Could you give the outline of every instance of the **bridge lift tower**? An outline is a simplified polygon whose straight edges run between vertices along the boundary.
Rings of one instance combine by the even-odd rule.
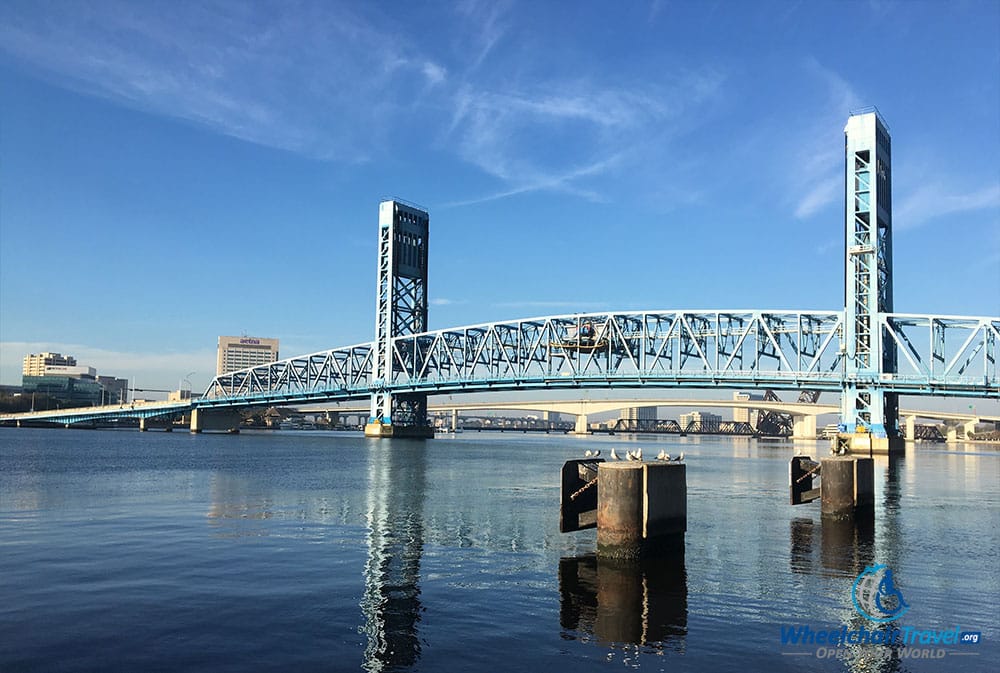
[[[891,145],[888,127],[876,109],[871,108],[851,114],[845,128],[845,221],[846,225],[845,318],[841,349],[844,374],[838,442],[854,452],[871,450],[882,453],[904,448],[898,422],[898,394],[883,391],[881,382],[897,372],[897,353],[895,343],[883,330],[881,314],[893,312],[892,260]]]
[[[381,202],[379,208],[379,235],[375,338],[372,356],[371,410],[364,434],[373,437],[432,437],[434,429],[427,424],[427,395],[419,393],[393,394],[386,389],[394,370],[408,363],[415,353],[393,351],[393,338],[426,331],[428,320],[428,247],[429,217],[427,211],[393,200]]]

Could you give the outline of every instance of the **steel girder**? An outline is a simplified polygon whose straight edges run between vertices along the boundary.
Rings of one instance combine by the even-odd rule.
[[[694,311],[690,310],[579,314],[533,318],[437,330],[392,339],[393,372],[388,380],[372,380],[373,343],[360,344],[290,359],[216,377],[195,406],[239,406],[367,398],[376,389],[398,394],[407,392],[450,393],[492,390],[632,387],[761,388],[839,392],[850,375],[855,383],[886,392],[1000,398],[1000,370],[997,366],[1000,318],[895,314],[881,314],[875,325],[901,352],[897,373],[866,376],[845,373],[842,343],[845,313],[829,311]]]

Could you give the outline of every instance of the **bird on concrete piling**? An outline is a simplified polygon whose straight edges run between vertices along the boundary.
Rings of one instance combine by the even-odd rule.
[[[619,460],[619,456],[616,453],[614,448],[612,448],[610,452],[610,458],[613,460]]]
[[[593,456],[594,455],[592,451],[588,449],[589,450],[586,450],[584,455],[588,458]]]
[[[657,460],[665,461],[669,461],[671,460],[671,456],[664,451],[666,450],[661,450],[657,456]]]
[[[679,462],[683,461],[685,456],[686,455],[682,452],[676,457],[676,461]]]
[[[598,450],[592,452],[592,457],[599,457],[601,453],[601,450],[598,449]]]

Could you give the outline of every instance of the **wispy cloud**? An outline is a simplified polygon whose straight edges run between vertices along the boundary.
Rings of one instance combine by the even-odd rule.
[[[843,160],[842,143],[830,142],[830,129],[840,127],[848,113],[862,106],[862,100],[850,83],[837,73],[814,60],[808,60],[804,67],[825,92],[823,99],[823,110],[813,115],[814,122],[803,127],[792,139],[795,144],[790,163],[783,166],[782,170],[793,187],[792,194],[803,195],[792,204],[794,217],[807,220],[840,198],[843,185]],[[788,171],[788,165],[794,166],[794,170]]]
[[[421,69],[428,82],[433,85],[441,84],[445,81],[447,74],[446,69],[440,65],[431,61],[427,61],[423,65]]]
[[[843,239],[831,238],[818,245],[815,251],[821,255],[825,255],[834,250],[841,251],[844,245]]]
[[[504,0],[465,0],[457,5],[458,13],[465,19],[467,32],[471,37],[472,45],[470,51],[473,55],[468,67],[469,72],[475,72],[496,48],[508,30],[508,23],[506,16],[510,4]]]
[[[794,214],[796,218],[803,219],[808,218],[836,199],[840,194],[843,184],[843,176],[838,175],[826,179],[814,184],[803,199],[799,202]]]
[[[540,190],[565,192],[593,201],[605,200],[603,193],[588,184],[588,179],[604,175],[624,166],[653,139],[668,136],[662,129],[680,121],[718,93],[725,78],[718,72],[707,70],[680,73],[666,84],[630,87],[610,86],[598,81],[545,81],[524,89],[510,88],[494,91],[471,87],[457,91],[447,140],[465,160],[504,183],[504,188],[482,196],[451,202],[452,206],[489,201]]]
[[[919,227],[933,220],[958,214],[988,209],[1000,209],[1000,182],[971,192],[964,192],[939,182],[934,183],[921,183],[915,191],[905,196],[894,210],[893,217],[893,226],[897,231]]]
[[[469,302],[466,300],[455,299],[445,298],[433,298],[429,300],[429,304],[435,306],[446,306],[459,305],[464,304]]]
[[[182,119],[240,139],[317,158],[355,163],[390,154],[393,139],[418,134],[497,181],[496,189],[454,201],[452,206],[489,201],[540,190],[561,192],[596,202],[607,198],[592,180],[625,167],[653,138],[664,139],[664,129],[700,118],[699,107],[718,95],[725,78],[712,68],[665,69],[655,82],[606,80],[597,69],[549,69],[543,54],[518,53],[520,67],[491,67],[494,54],[501,49],[515,19],[505,3],[470,0],[448,10],[464,24],[451,45],[431,45],[407,38],[396,18],[371,5],[206,3],[173,5],[107,0],[80,12],[41,11],[31,3],[0,4],[0,51],[49,73],[61,85],[159,115]],[[450,51],[455,61],[446,64],[441,55]]]
[[[169,4],[108,1],[88,5],[85,12],[39,10],[31,4],[5,3],[0,10],[0,50],[55,75],[63,85],[161,115],[183,119],[244,140],[320,158],[356,161],[367,158],[381,138],[376,129],[400,106],[420,95],[418,84],[439,85],[446,80],[447,69],[406,41],[400,33],[389,35],[359,9],[325,3],[318,5]]]

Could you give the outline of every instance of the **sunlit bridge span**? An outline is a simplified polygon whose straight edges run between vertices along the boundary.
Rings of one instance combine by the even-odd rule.
[[[467,392],[576,388],[759,388],[840,392],[845,382],[845,353],[841,346],[844,316],[842,312],[802,311],[666,311],[580,314],[532,318],[431,331],[392,339],[390,348],[393,364],[388,379],[373,380],[373,343],[333,349],[215,377],[198,406],[212,406],[320,402],[367,398],[374,388],[399,393],[453,394]],[[998,383],[995,350],[1000,332],[1000,318],[889,314],[881,316],[879,327],[902,352],[897,371],[857,381],[899,394],[996,397]],[[593,337],[578,336],[590,327]]]

